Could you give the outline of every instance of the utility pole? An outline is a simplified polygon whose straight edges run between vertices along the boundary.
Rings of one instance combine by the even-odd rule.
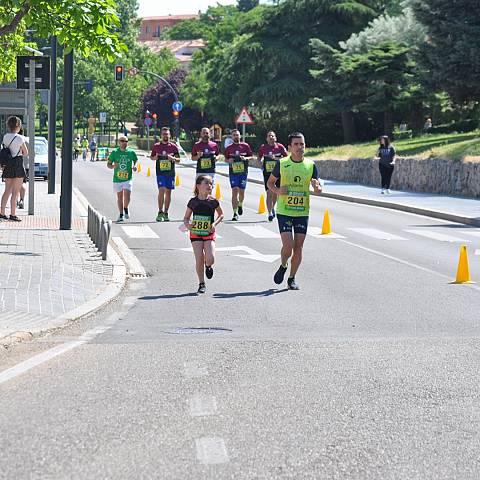
[[[63,120],[62,143],[62,159],[61,182],[60,213],[60,230],[70,230],[72,217],[72,188],[73,184],[72,177],[72,164],[73,160],[72,156],[73,148],[73,111],[74,77],[73,73],[74,61],[74,53],[73,49],[64,57],[64,76],[63,99]]]
[[[28,121],[29,143],[29,178],[28,201],[28,215],[34,215],[34,203],[35,173],[35,93],[36,71],[36,62],[32,56],[29,61],[29,112]]]
[[[55,36],[51,36],[51,57],[50,88],[48,112],[48,194],[55,194],[56,166],[56,143],[57,93],[57,40]]]

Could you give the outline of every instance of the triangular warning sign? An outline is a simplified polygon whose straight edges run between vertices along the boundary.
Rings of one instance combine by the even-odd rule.
[[[254,122],[246,107],[243,107],[242,110],[236,120],[237,125],[238,124],[254,124]]]

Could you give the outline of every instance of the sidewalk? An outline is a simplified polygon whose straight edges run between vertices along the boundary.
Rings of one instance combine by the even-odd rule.
[[[17,215],[23,219],[21,223],[6,221],[0,223],[0,345],[21,339],[27,339],[46,331],[66,325],[70,321],[94,311],[118,295],[125,282],[125,268],[119,257],[113,251],[106,262],[102,260],[86,233],[86,209],[74,196],[72,231],[59,231],[59,185],[56,189],[57,194],[48,195],[46,182],[36,181],[35,186],[35,216],[28,216],[28,190],[24,210],[17,210]],[[0,196],[4,188],[0,187]]]

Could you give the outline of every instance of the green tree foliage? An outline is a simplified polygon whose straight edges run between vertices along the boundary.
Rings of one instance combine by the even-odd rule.
[[[111,61],[115,59],[116,55],[125,48],[115,31],[120,25],[116,10],[116,0],[58,0],[54,1],[44,0],[18,0],[14,2],[5,0],[0,0],[0,40],[4,47],[8,46],[10,56],[24,53],[23,48],[24,42],[14,35],[22,35],[26,28],[35,29],[35,36],[41,38],[47,38],[51,35],[57,35],[59,42],[69,48],[73,48],[82,55],[87,56],[95,52]],[[14,64],[5,62],[12,57],[0,56],[0,80],[12,79],[14,75]]]
[[[237,7],[239,11],[243,12],[247,12],[251,10],[259,5],[259,0],[237,0]]]
[[[426,27],[428,35],[428,41],[423,49],[422,63],[429,72],[428,80],[430,88],[448,91],[456,99],[460,101],[479,100],[480,96],[480,45],[478,40],[480,36],[480,11],[477,0],[431,0],[427,2],[422,0],[410,0],[410,4],[419,22]]]

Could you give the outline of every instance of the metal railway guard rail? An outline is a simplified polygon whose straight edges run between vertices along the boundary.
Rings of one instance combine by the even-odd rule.
[[[92,241],[102,255],[102,260],[106,260],[107,256],[107,251],[110,235],[112,224],[112,222],[101,215],[94,209],[90,206],[88,206],[88,213],[87,232]]]

